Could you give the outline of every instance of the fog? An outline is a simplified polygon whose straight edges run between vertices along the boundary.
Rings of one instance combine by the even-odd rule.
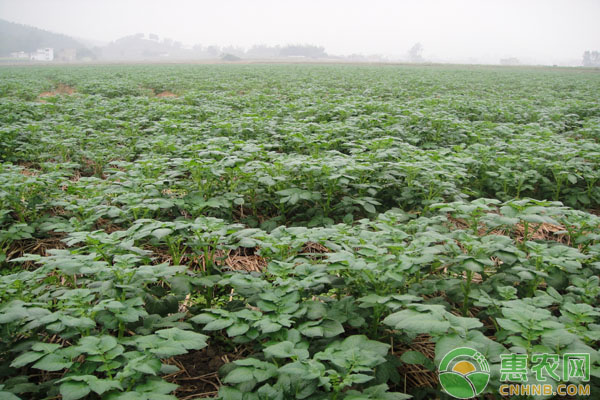
[[[391,60],[403,58],[415,43],[422,43],[424,60],[439,62],[497,63],[501,58],[517,58],[521,63],[573,65],[580,64],[584,50],[600,50],[600,0],[445,0],[397,1],[387,0],[314,0],[292,1],[258,0],[254,1],[240,0],[201,1],[179,0],[0,0],[0,18],[88,40],[107,43],[124,36],[139,33],[152,33],[181,42],[188,46],[196,45],[241,46],[247,48],[256,44],[276,45],[297,44],[311,44],[324,47],[327,54],[346,55],[355,53],[383,55]]]

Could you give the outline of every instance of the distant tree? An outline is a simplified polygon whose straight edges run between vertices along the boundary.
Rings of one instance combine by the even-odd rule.
[[[583,55],[583,66],[588,67],[600,67],[600,52],[598,51],[585,51]]]
[[[97,55],[94,51],[87,48],[78,48],[76,52],[76,58],[79,59],[90,59],[95,60],[97,59]]]
[[[311,58],[323,58],[327,57],[327,54],[324,49],[325,48],[312,45],[289,45],[281,48],[279,55],[283,57],[297,56]]]
[[[220,48],[217,46],[211,45],[206,48],[206,52],[209,56],[213,57],[217,57],[220,53]]]
[[[411,48],[408,53],[410,61],[413,62],[422,62],[423,60],[422,54],[423,50],[423,47],[421,43],[415,43]]]
[[[227,54],[236,55],[234,56],[240,57],[245,55],[245,51],[243,47],[230,46],[232,45],[224,47],[221,50],[222,53]]]
[[[221,60],[231,62],[236,61],[240,61],[241,59],[241,58],[237,56],[232,54],[226,53],[221,56]]]
[[[269,58],[275,58],[279,55],[280,51],[280,46],[274,46],[274,47],[262,44],[260,45],[253,45],[246,53],[247,58],[258,58],[256,59],[264,58],[268,59]]]

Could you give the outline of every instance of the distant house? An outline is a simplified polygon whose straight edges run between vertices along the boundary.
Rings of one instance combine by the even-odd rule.
[[[60,61],[68,62],[75,61],[77,56],[77,52],[75,48],[65,48],[58,50],[55,57],[55,60]]]
[[[54,49],[52,48],[41,48],[43,49],[38,49],[34,52],[30,53],[30,60],[39,61],[53,61],[54,59]]]

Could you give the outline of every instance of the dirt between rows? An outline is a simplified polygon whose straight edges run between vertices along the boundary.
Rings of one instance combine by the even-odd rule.
[[[75,89],[67,85],[63,84],[58,84],[54,90],[50,91],[42,92],[37,98],[52,97],[59,95],[71,95],[75,93]]]
[[[163,98],[174,98],[178,97],[176,94],[169,91],[164,91],[156,95],[156,97]]]

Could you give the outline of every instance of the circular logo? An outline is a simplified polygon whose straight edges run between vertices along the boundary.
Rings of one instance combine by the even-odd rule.
[[[441,385],[448,394],[456,398],[463,399],[468,399],[476,396],[483,392],[489,382],[490,376],[490,370],[489,365],[483,354],[471,348],[461,347],[448,352],[443,358],[439,367],[439,377]]]

